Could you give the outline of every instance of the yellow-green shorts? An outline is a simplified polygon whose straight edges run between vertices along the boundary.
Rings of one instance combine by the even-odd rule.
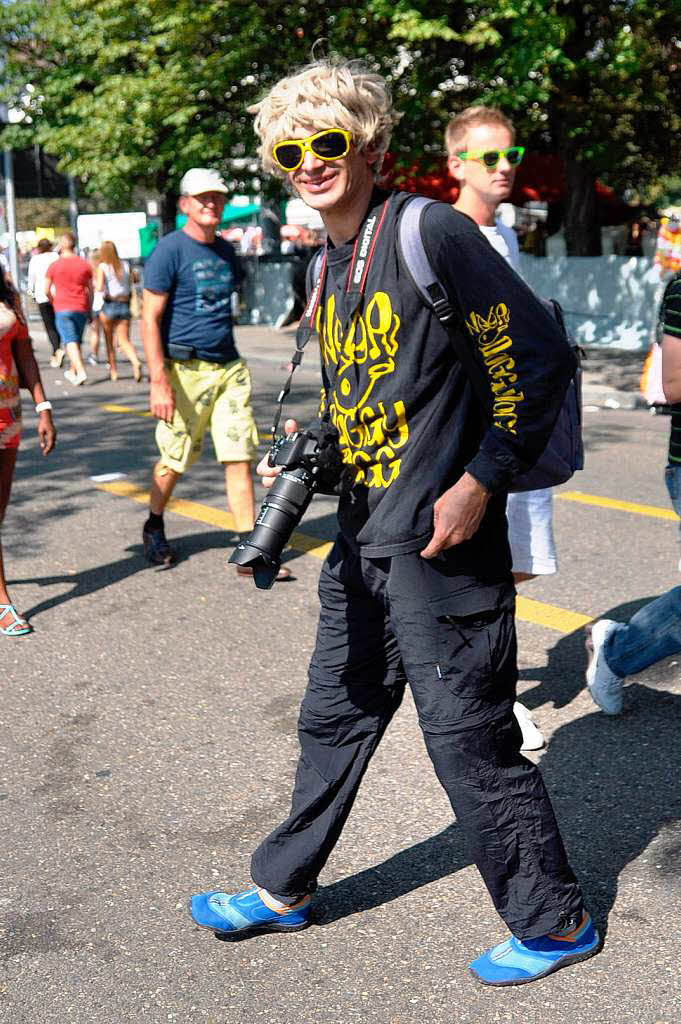
[[[217,459],[221,462],[235,462],[252,461],[256,453],[258,442],[258,435],[251,404],[251,378],[246,364],[240,359],[223,365],[196,359],[185,361],[165,360],[175,398],[175,411],[171,422],[158,421],[156,432],[156,440],[160,453],[160,463],[178,473],[184,473],[200,456],[205,432],[210,428]]]

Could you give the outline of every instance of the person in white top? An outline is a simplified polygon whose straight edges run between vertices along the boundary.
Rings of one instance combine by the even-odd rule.
[[[109,365],[110,380],[114,381],[118,380],[114,339],[114,334],[120,347],[132,363],[134,379],[138,382],[142,379],[141,363],[129,335],[130,314],[130,302],[133,283],[132,271],[127,261],[120,259],[115,244],[111,241],[102,241],[99,251],[100,259],[96,274],[95,290],[103,294],[104,302],[99,317],[104,331]]]
[[[48,267],[59,258],[59,254],[53,250],[51,241],[42,237],[38,242],[34,253],[29,260],[28,269],[27,292],[29,296],[33,297],[38,307],[52,350],[50,366],[56,368],[61,366],[64,356],[64,351],[61,347],[60,337],[56,327],[54,309],[46,287],[46,272]]]
[[[497,107],[473,106],[462,111],[449,122],[446,132],[446,142],[449,171],[460,184],[460,193],[453,207],[473,219],[498,253],[519,273],[519,248],[515,232],[497,218],[497,207],[511,195],[516,169],[524,154],[524,148],[515,145],[515,132],[511,122]],[[552,490],[547,489],[508,494],[507,513],[514,579],[516,583],[558,571],[552,523]],[[514,711],[523,735],[522,750],[540,749],[545,743],[544,737],[534,724],[526,707],[516,701]]]

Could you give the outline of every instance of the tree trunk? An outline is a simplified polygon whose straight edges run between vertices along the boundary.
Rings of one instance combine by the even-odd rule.
[[[564,153],[566,179],[565,222],[564,226],[567,256],[600,256],[602,251],[595,175],[587,165]]]
[[[160,209],[161,231],[163,235],[175,230],[176,224],[177,200],[177,193],[173,190],[171,191],[162,191]]]

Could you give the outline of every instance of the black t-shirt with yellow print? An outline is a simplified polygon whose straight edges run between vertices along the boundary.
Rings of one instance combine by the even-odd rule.
[[[384,557],[421,549],[433,533],[433,502],[467,470],[494,494],[475,537],[456,549],[462,563],[508,557],[504,513],[506,489],[513,476],[534,462],[545,446],[573,369],[573,355],[550,315],[469,218],[438,202],[425,211],[422,229],[436,272],[465,319],[470,342],[488,376],[493,396],[492,422],[489,426],[455,355],[447,332],[420,298],[397,252],[397,218],[405,194],[393,193],[385,209],[386,193],[375,192],[366,216],[383,217],[370,258],[362,264],[366,277],[362,306],[352,317],[353,299],[348,294],[349,272],[357,273],[358,257],[354,240],[337,247],[329,246],[325,282],[316,317],[327,406],[339,433],[344,459],[356,472],[356,487],[339,502],[340,529],[368,557]]]

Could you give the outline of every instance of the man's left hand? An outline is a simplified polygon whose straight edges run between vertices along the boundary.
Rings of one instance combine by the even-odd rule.
[[[468,540],[475,534],[482,519],[491,493],[467,472],[434,503],[434,534],[426,548],[421,551],[421,556],[425,558],[433,557],[442,551]]]

